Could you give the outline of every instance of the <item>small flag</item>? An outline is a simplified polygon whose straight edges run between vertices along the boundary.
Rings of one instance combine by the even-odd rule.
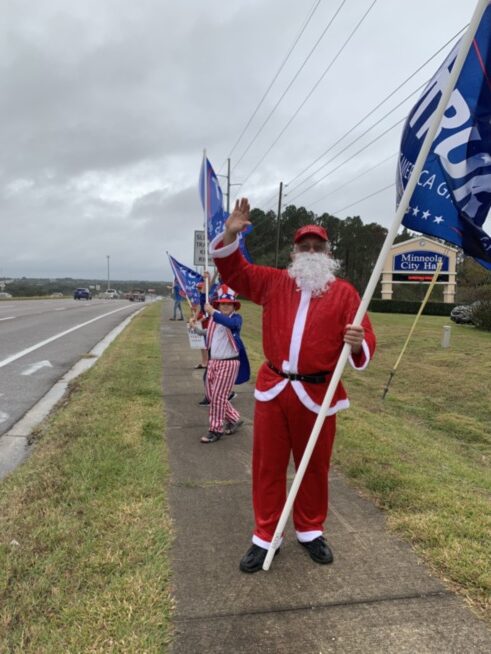
[[[204,280],[203,276],[199,273],[182,264],[168,254],[171,267],[180,287],[190,300],[192,304],[199,304],[200,300],[200,292],[196,285]]]
[[[491,237],[483,229],[491,203],[491,2],[485,10],[437,133],[402,222],[407,228],[448,241],[463,249],[464,253],[473,257],[484,267],[491,269]],[[397,204],[401,198],[436,108],[458,54],[458,43],[432,79],[408,117],[403,133],[397,175]]]

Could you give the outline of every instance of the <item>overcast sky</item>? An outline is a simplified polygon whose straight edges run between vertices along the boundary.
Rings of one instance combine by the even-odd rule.
[[[225,173],[227,156],[231,158],[233,183],[232,194],[248,195],[253,207],[276,208],[279,182],[289,183],[284,201],[322,214],[325,210],[341,218],[358,214],[363,221],[388,225],[394,213],[393,187],[362,202],[357,201],[393,182],[401,123],[364,150],[355,154],[406,115],[419,93],[382,118],[431,77],[450,49],[449,45],[367,119],[355,126],[469,22],[476,2],[437,0],[320,0],[228,0],[83,0],[3,0],[0,28],[0,130],[0,276],[106,278],[109,254],[111,279],[169,280],[171,275],[165,251],[192,267],[194,231],[203,227],[197,186],[203,147],[217,172]],[[233,148],[315,6],[313,16],[238,145]],[[249,145],[284,93],[284,97],[249,149]],[[293,187],[330,159],[334,159],[297,188]],[[302,176],[296,177],[334,144],[333,148]],[[345,43],[370,6],[370,10],[349,41]]]

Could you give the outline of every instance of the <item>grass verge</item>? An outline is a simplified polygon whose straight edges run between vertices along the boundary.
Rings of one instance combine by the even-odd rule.
[[[384,401],[382,391],[413,321],[413,316],[374,313],[371,317],[378,339],[376,357],[365,372],[359,373],[347,366],[343,379],[351,399],[351,409],[340,414],[333,461],[356,486],[386,511],[389,527],[411,541],[418,553],[449,586],[466,597],[470,605],[491,623],[491,480],[490,467],[491,441],[491,334],[465,325],[452,325],[451,347],[443,350],[440,345],[443,324],[450,324],[446,317],[423,316]],[[261,340],[260,308],[248,302],[243,302],[241,312],[244,317],[243,337],[249,352],[254,374],[263,359]]]
[[[28,461],[0,485],[0,652],[48,654],[95,653],[163,653],[168,641],[170,604],[167,553],[170,537],[170,526],[166,508],[165,483],[168,472],[163,436],[165,426],[161,393],[161,362],[159,340],[161,303],[155,303],[138,315],[106,352],[97,365],[73,383],[69,400],[35,435],[40,440]]]

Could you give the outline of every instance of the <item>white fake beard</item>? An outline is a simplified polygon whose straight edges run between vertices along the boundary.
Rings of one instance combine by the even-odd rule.
[[[298,288],[303,291],[310,291],[313,297],[321,295],[335,279],[335,273],[339,268],[339,263],[324,253],[296,252],[292,262],[288,268],[288,273],[296,282]]]

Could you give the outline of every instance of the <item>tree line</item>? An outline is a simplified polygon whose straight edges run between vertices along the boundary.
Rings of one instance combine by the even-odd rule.
[[[365,289],[387,234],[386,228],[374,222],[366,224],[357,216],[340,219],[328,213],[317,215],[301,206],[289,205],[283,210],[279,226],[275,211],[265,212],[257,208],[251,210],[251,219],[253,229],[246,239],[247,247],[254,263],[275,267],[276,257],[279,269],[287,267],[290,261],[294,234],[299,227],[309,224],[316,224],[325,228],[328,233],[333,257],[339,261],[341,266],[339,276],[349,280],[361,294]],[[476,299],[491,292],[491,273],[474,262],[471,258],[461,256],[458,267],[457,292],[465,300],[472,296]],[[418,285],[394,285],[394,299],[409,300],[417,300],[422,298],[427,289],[426,283]],[[406,241],[417,235],[403,227],[402,231],[395,239],[395,243]],[[437,287],[434,291],[433,299],[442,299],[442,287]],[[375,292],[380,298],[380,288]],[[276,244],[278,240],[278,251],[276,256]]]

